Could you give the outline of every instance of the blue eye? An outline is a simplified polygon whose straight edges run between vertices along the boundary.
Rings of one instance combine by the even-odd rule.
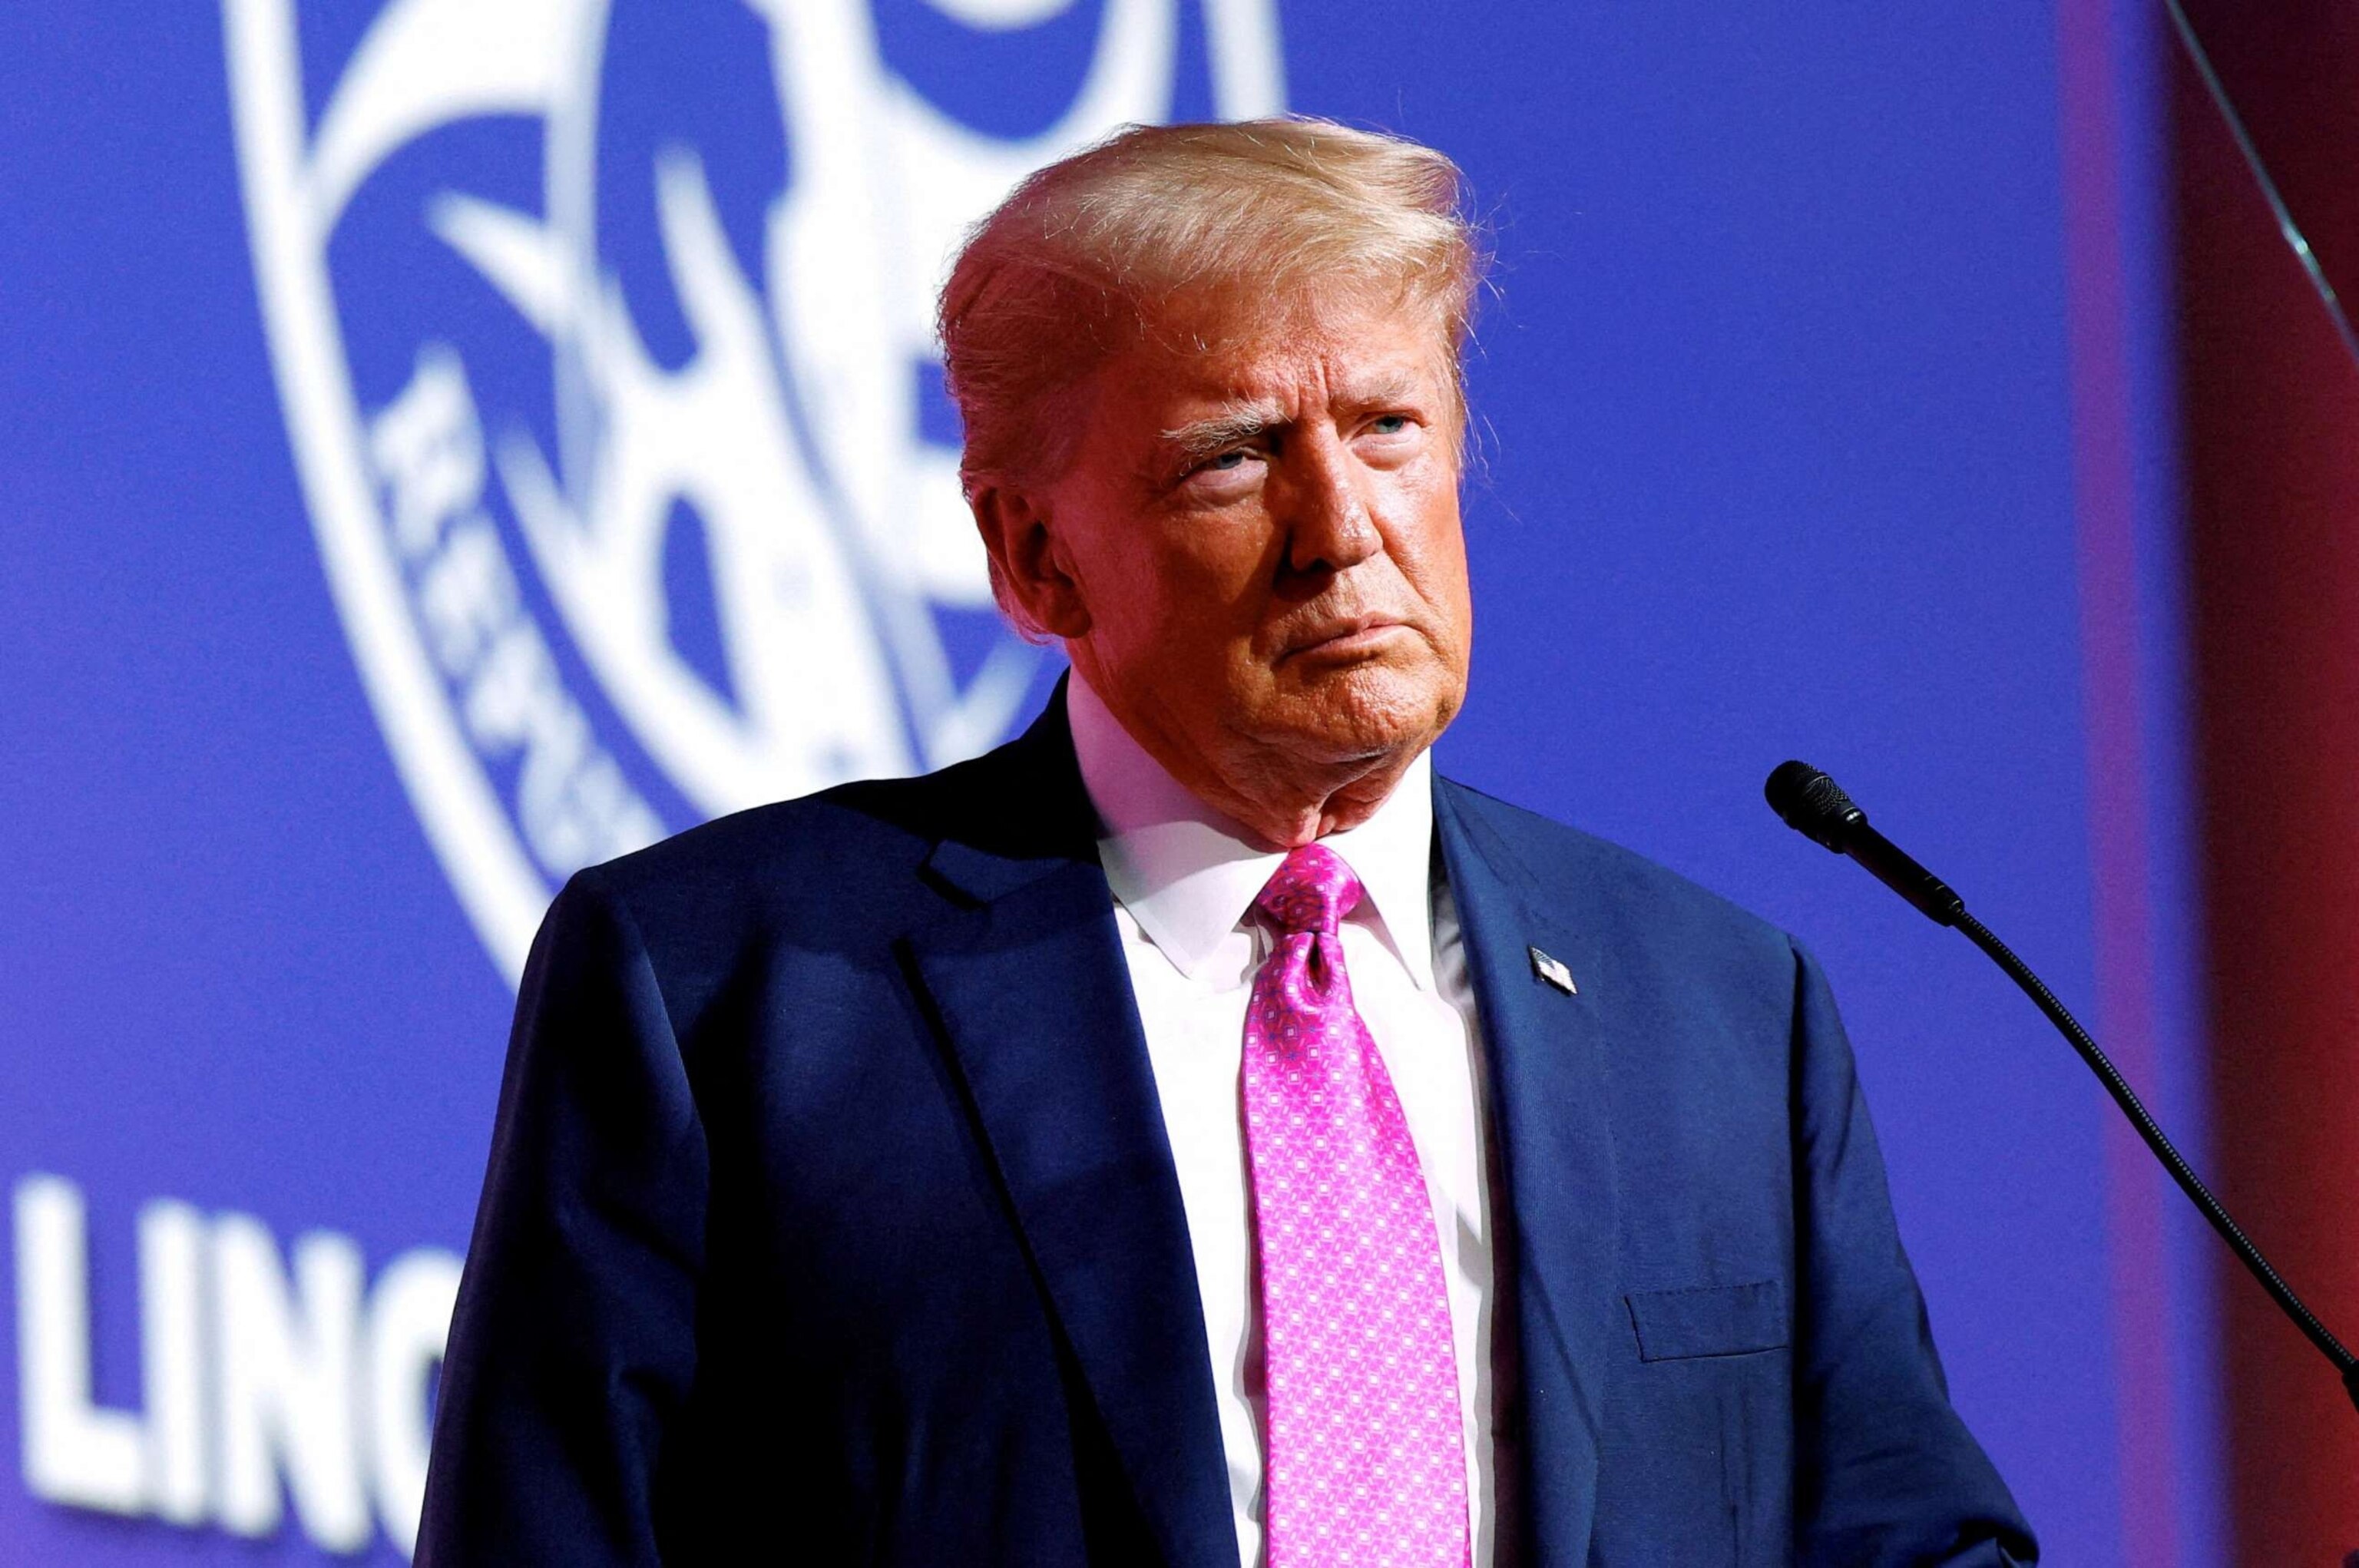
[[[1409,421],[1407,416],[1396,414],[1377,417],[1372,423],[1372,429],[1382,434],[1397,433],[1408,427]]]

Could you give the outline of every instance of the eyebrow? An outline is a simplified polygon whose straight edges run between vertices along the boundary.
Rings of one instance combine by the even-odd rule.
[[[1160,441],[1182,458],[1191,460],[1207,457],[1253,439],[1272,428],[1288,422],[1282,410],[1272,402],[1246,402],[1231,406],[1221,413],[1160,432]]]
[[[1193,460],[1208,457],[1256,438],[1271,429],[1291,422],[1274,401],[1255,400],[1234,403],[1217,414],[1162,431],[1158,439],[1183,459]],[[1354,410],[1417,402],[1417,385],[1413,377],[1386,376],[1348,390],[1332,401],[1335,407]]]

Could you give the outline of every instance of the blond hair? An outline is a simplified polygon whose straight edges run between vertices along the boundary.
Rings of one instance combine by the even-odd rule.
[[[1432,308],[1456,375],[1484,267],[1458,168],[1443,154],[1408,140],[1310,117],[1131,128],[1031,175],[968,234],[940,299],[938,326],[949,387],[964,422],[962,477],[971,496],[989,483],[1055,479],[1071,459],[1080,420],[1059,418],[1066,394],[1147,326],[1162,300],[1204,288],[1244,284],[1268,299],[1310,303],[1354,289],[1391,289],[1402,301]]]

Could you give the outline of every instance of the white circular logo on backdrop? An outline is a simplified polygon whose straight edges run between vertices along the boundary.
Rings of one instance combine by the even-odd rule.
[[[957,236],[1026,173],[1128,122],[1276,114],[1283,99],[1273,0],[391,0],[348,38],[292,0],[224,0],[230,84],[255,271],[284,410],[317,540],[360,673],[412,800],[462,901],[495,961],[514,978],[553,889],[571,872],[710,816],[857,778],[942,766],[1003,739],[1041,676],[1042,655],[999,626],[956,478],[956,438],[931,349],[932,295]]]

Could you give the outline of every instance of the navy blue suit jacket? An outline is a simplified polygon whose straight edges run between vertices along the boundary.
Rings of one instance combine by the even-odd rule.
[[[420,1556],[431,1567],[719,1563],[1235,1566],[1237,1550],[1190,1246],[1153,1080],[1060,702],[1016,743],[928,779],[857,785],[728,818],[573,878],[549,913],[524,981],[485,1189],[443,1374]],[[2035,1550],[2006,1488],[1950,1406],[1837,1014],[1814,964],[1777,931],[1628,853],[1447,781],[1436,783],[1437,836],[1465,934],[1483,1024],[1500,1193],[1503,1415],[1517,1458],[1501,1482],[1517,1562],[1614,1568],[2027,1563]],[[1577,996],[1535,977],[1533,946],[1570,965]]]

